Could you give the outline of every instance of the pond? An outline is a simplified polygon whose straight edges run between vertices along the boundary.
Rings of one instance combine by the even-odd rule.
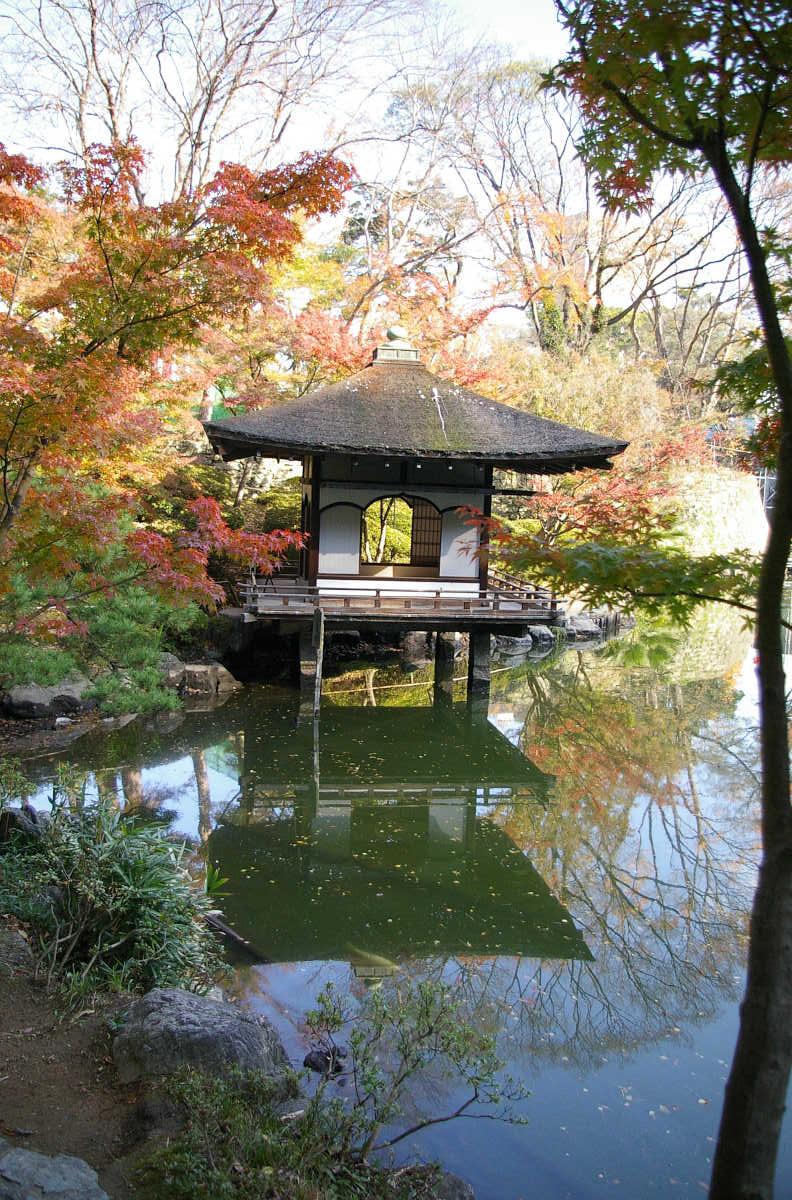
[[[502,1056],[531,1094],[518,1105],[524,1126],[466,1119],[433,1127],[399,1145],[399,1156],[437,1157],[472,1183],[478,1199],[691,1196],[705,1191],[736,1028],[758,842],[755,682],[752,654],[743,637],[718,635],[719,653],[694,633],[677,642],[666,634],[495,665],[488,717],[469,716],[463,701],[463,664],[453,707],[432,706],[431,664],[396,662],[355,668],[325,681],[320,721],[300,720],[298,694],[285,688],[249,685],[220,708],[143,724],[74,743],[67,758],[90,773],[89,786],[165,815],[226,877],[223,917],[254,949],[233,977],[236,996],[274,1021],[295,1064],[306,1052],[303,1014],[328,979],[360,999],[372,988],[392,989],[405,977],[446,980],[462,998],[472,1020],[497,1033]],[[438,1074],[414,1098],[436,1112],[452,1110],[463,1097]],[[56,764],[52,757],[26,763],[42,805]],[[792,1195],[792,1146],[782,1137],[777,1194]]]

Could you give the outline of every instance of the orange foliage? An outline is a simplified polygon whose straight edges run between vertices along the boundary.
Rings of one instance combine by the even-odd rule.
[[[7,311],[0,317],[0,578],[8,591],[11,576],[22,572],[40,581],[64,577],[77,570],[87,553],[120,534],[120,521],[135,503],[120,478],[136,475],[135,461],[161,432],[169,401],[158,364],[228,317],[240,317],[268,296],[268,268],[288,256],[301,237],[303,217],[336,211],[353,176],[349,166],[328,155],[304,155],[295,163],[260,173],[226,162],[206,186],[157,206],[140,201],[140,177],[145,158],[137,143],[91,146],[79,164],[61,164],[51,178],[60,195],[54,203],[42,194],[44,170],[0,148],[0,291]],[[221,596],[206,576],[206,553],[222,546],[223,552],[266,570],[275,563],[284,539],[251,538],[226,529],[209,501],[198,501],[198,530],[180,543],[153,540],[140,530],[126,537],[130,562],[164,586],[211,601]]]

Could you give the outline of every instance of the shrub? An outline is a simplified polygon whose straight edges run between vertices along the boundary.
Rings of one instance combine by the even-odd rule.
[[[287,1197],[292,1200],[370,1200],[374,1197],[387,1197],[391,1200],[434,1200],[439,1169],[415,1165],[394,1173],[382,1165],[357,1163],[332,1156],[328,1147],[319,1109],[289,1117],[279,1111],[280,1093],[266,1077],[234,1075],[227,1079],[207,1077],[189,1070],[165,1084],[167,1092],[183,1107],[186,1124],[181,1134],[153,1152],[142,1167],[142,1197],[153,1200],[260,1200],[264,1197]]]
[[[198,991],[209,987],[219,967],[219,957],[204,918],[211,902],[193,886],[183,864],[184,846],[174,845],[160,827],[140,822],[115,810],[110,799],[88,806],[81,804],[79,779],[62,774],[53,798],[51,817],[42,824],[41,838],[34,840],[17,835],[2,848],[4,878],[14,883],[0,892],[4,906],[30,925],[33,947],[49,982],[57,981],[74,1000],[86,992],[113,989],[144,991],[156,986],[182,986]]]
[[[19,684],[37,684],[43,686],[55,685],[80,673],[79,663],[73,655],[57,647],[35,645],[29,638],[20,636],[17,641],[9,640],[0,643],[0,679],[6,688]]]
[[[187,1071],[166,1086],[185,1111],[186,1123],[180,1136],[152,1154],[144,1169],[144,1194],[154,1200],[196,1200],[225,1197],[241,1200],[286,1196],[293,1200],[347,1200],[386,1196],[394,1200],[429,1200],[437,1194],[439,1167],[416,1164],[394,1170],[383,1165],[381,1152],[421,1128],[465,1113],[514,1120],[508,1102],[526,1093],[499,1075],[503,1064],[495,1057],[492,1036],[478,1031],[465,1020],[458,997],[442,983],[398,983],[389,994],[370,992],[353,1017],[349,1000],[328,985],[307,1017],[308,1031],[331,1061],[344,1066],[344,1091],[326,1076],[300,1110],[285,1115],[279,1108],[280,1093],[272,1082],[260,1077],[238,1075],[226,1081]],[[428,1070],[450,1076],[456,1086],[467,1085],[467,1094],[452,1112],[419,1118],[403,1131],[394,1130],[406,1095]],[[350,1020],[349,1062],[334,1038]],[[389,1130],[377,1144],[377,1137],[384,1125]],[[490,1106],[485,1113],[473,1107],[477,1103]]]
[[[327,1075],[313,1104],[320,1109],[337,1153],[353,1161],[365,1162],[370,1154],[389,1148],[427,1126],[465,1115],[481,1115],[481,1106],[488,1106],[488,1117],[516,1121],[510,1103],[527,1095],[523,1087],[501,1073],[504,1064],[496,1055],[494,1035],[481,1032],[465,1019],[461,998],[442,982],[396,982],[389,994],[378,990],[369,993],[359,1012],[353,1013],[351,1001],[329,983],[318,996],[316,1008],[307,1014],[306,1024],[315,1042],[333,1062],[339,1053],[334,1036],[349,1024],[351,1098],[326,1100]],[[451,1113],[419,1117],[405,1130],[393,1130],[403,1115],[407,1086],[430,1070],[464,1088],[465,1094]]]

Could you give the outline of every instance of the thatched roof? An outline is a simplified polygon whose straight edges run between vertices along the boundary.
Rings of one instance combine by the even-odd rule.
[[[610,457],[622,452],[628,444],[552,421],[496,402],[429,372],[419,360],[385,358],[390,347],[384,347],[367,367],[344,380],[325,386],[299,399],[233,417],[204,423],[215,450],[225,459],[253,456],[298,458],[306,454],[327,452],[476,461],[528,472],[556,473],[585,466],[608,467]]]

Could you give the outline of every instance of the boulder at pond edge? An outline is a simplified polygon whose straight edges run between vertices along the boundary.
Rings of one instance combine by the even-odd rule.
[[[14,685],[3,696],[2,708],[9,716],[20,719],[32,719],[58,715],[63,716],[72,716],[96,706],[94,702],[86,702],[82,696],[91,685],[91,681],[83,676],[46,687],[36,684]]]
[[[12,1146],[0,1138],[0,1200],[109,1200],[106,1192],[99,1187],[97,1173],[81,1159],[66,1155],[48,1156],[35,1151]]]
[[[125,1082],[171,1074],[184,1067],[195,1069],[207,1074],[225,1074],[234,1068],[277,1076],[282,1075],[289,1065],[285,1050],[276,1032],[266,1019],[240,1009],[234,1005],[174,988],[153,990],[132,1004],[123,1017],[123,1023],[113,1042],[113,1055],[120,1079]]]

